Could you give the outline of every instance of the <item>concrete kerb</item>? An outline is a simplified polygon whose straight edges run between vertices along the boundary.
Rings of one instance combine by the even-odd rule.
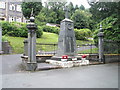
[[[51,70],[58,69],[62,69],[66,68],[67,70],[68,67],[63,67],[59,66],[55,65],[57,66],[53,66],[52,64],[48,64],[50,65],[48,66],[39,67],[41,64],[40,62],[38,66],[38,68],[34,71],[31,72],[35,72],[40,71]],[[84,65],[71,67],[68,68],[72,68],[85,66],[96,65],[100,65],[104,63],[98,62],[91,62],[91,60],[89,65]],[[24,71],[29,72],[31,71],[26,71],[24,65],[21,64],[21,70]],[[49,63],[45,63],[43,64],[47,64]]]
[[[52,64],[48,63],[50,62],[45,62],[43,63],[37,63],[38,65],[38,69],[37,67],[36,71],[41,71],[48,70],[57,69],[68,68],[72,68],[82,66],[89,66],[87,65],[76,65],[78,64],[74,65],[67,67],[68,66],[64,67],[60,66],[62,65],[56,64],[58,65]],[[21,63],[22,67],[22,68],[20,69],[25,70],[26,65],[27,61],[27,56],[25,60],[25,58],[22,58],[22,65]],[[90,60],[89,65],[95,65],[104,64],[101,62],[95,61],[91,61]],[[58,61],[61,62],[62,64],[62,61]],[[70,61],[69,60],[69,62],[70,62]]]

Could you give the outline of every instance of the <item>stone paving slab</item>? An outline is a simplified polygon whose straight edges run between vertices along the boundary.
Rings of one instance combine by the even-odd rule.
[[[62,67],[59,66],[46,63],[38,63],[38,66],[37,71],[41,70],[45,70],[56,69],[60,69]]]
[[[71,68],[58,69],[54,69],[56,66],[50,64],[44,63],[40,63],[39,62],[38,67],[41,68],[41,71],[30,72],[26,71],[19,71],[22,69],[18,66],[21,64],[21,55],[19,54],[17,55],[0,55],[0,60],[4,61],[3,62],[3,66],[1,62],[0,65],[1,67],[2,65],[3,69],[0,69],[1,70],[3,71],[2,77],[0,75],[0,82],[2,78],[2,80],[3,88],[117,88],[118,86],[118,64],[114,63],[110,64],[100,64],[97,62],[92,63],[94,64],[98,64],[97,63],[100,65],[93,65],[83,66]],[[53,69],[51,71],[50,68],[52,68]],[[45,70],[42,71],[42,68],[43,69]],[[46,67],[46,71],[45,69]]]
[[[118,68],[117,64],[102,64],[100,65],[96,65],[84,66],[71,68],[61,69],[57,69],[41,71],[31,72],[21,72],[13,74],[7,74],[3,75],[3,79],[2,77],[3,83],[3,88],[118,88]]]
[[[0,59],[2,63],[0,64],[1,68],[0,70],[2,73],[3,74],[8,74],[17,73],[22,71],[26,71],[21,67],[22,60],[21,59],[22,54],[19,54],[15,55],[0,55],[1,59]],[[46,63],[38,63],[38,69],[36,70],[46,70],[55,69],[59,69],[62,67],[54,65]],[[100,63],[96,61],[97,62],[90,61],[90,65],[93,65],[100,64]]]

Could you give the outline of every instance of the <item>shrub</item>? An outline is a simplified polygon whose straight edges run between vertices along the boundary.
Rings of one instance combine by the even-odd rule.
[[[28,30],[25,23],[11,22],[11,23],[4,21],[0,22],[2,23],[2,35],[6,35],[18,37],[27,37],[28,35]],[[39,26],[36,32],[38,38],[42,36],[43,32],[42,34],[42,30]]]
[[[12,30],[12,25],[8,22],[3,21],[1,22],[2,26],[2,35],[6,35],[8,32]]]
[[[55,27],[47,26],[43,25],[45,26],[42,26],[43,31],[46,32],[54,33],[59,34],[60,28],[59,27]]]
[[[75,33],[75,36],[77,40],[88,40],[86,39],[92,36],[92,34],[91,30],[87,29],[74,29]]]
[[[94,40],[97,46],[98,42],[98,36],[97,35],[100,28],[100,24],[102,24],[102,28],[104,33],[104,39],[116,41],[119,41],[120,39],[120,33],[119,35],[120,31],[120,30],[118,26],[119,25],[118,21],[119,21],[116,15],[112,14],[114,15],[110,15],[112,16],[106,18],[100,22],[101,23],[96,24],[96,26],[94,30],[95,30],[94,33]]]
[[[42,36],[43,32],[42,27],[38,26],[38,28],[36,32],[37,34],[36,33],[37,38],[40,38]]]
[[[4,42],[8,41],[7,37],[3,36],[2,37],[2,42]]]

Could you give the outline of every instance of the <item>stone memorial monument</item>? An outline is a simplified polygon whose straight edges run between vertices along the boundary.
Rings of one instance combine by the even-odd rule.
[[[50,59],[51,60],[46,60],[46,62],[47,62],[54,65],[58,65],[58,66],[66,68],[67,67],[71,67],[83,65],[89,65],[89,60],[85,60],[87,59],[85,57],[83,60],[81,56],[77,56],[76,47],[76,40],[75,36],[74,29],[73,21],[69,19],[68,18],[68,11],[69,11],[67,7],[65,9],[65,19],[61,21],[59,36],[58,43],[58,49],[57,54]]]
[[[65,11],[65,19],[61,21],[60,30],[58,42],[58,49],[57,56],[67,55],[70,56],[75,56],[76,54],[76,40],[75,36],[74,29],[73,21],[69,19],[68,18],[68,9],[66,6]]]
[[[71,58],[76,58],[77,60],[76,56],[77,56],[76,50],[77,52],[76,47],[76,40],[74,30],[74,26],[73,21],[68,18],[68,13],[69,11],[67,7],[65,7],[65,19],[61,21],[60,29],[58,43],[58,47],[57,54],[50,59],[55,60],[61,61],[62,56],[67,55],[68,56],[68,60],[70,61],[73,59]]]

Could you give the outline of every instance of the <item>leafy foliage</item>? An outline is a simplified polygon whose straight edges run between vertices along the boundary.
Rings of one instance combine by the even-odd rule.
[[[104,39],[116,41],[120,40],[120,30],[118,24],[118,19],[116,15],[113,15],[103,20],[99,23],[96,25],[96,29],[94,33],[94,39],[97,44],[98,40],[98,36],[97,36],[100,24],[102,24],[102,26],[104,34]]]
[[[92,33],[91,30],[87,29],[74,29],[75,33],[75,36],[77,40],[87,40],[90,36],[91,38]]]
[[[2,42],[4,42],[8,41],[8,38],[4,36],[2,36]]]
[[[62,19],[63,21],[64,17],[64,11],[63,10],[66,3],[64,2],[48,2],[47,4],[47,1],[45,7],[43,7],[43,8],[37,17],[38,20],[39,18],[39,22],[43,21],[41,22],[51,23],[55,23],[59,24]],[[44,18],[39,17],[41,16]]]
[[[75,10],[75,9],[72,2],[71,2],[68,4],[69,12],[70,10],[69,15],[70,17],[74,14]]]
[[[42,26],[43,31],[45,32],[49,32],[57,34],[59,34],[60,28],[58,27],[44,26]]]
[[[40,14],[36,16],[36,23],[41,26],[46,24],[47,23],[51,23],[60,24],[60,20],[61,22],[65,17],[64,6],[65,8],[66,2],[46,2],[45,5],[45,7],[43,7],[40,13],[38,13]],[[92,16],[90,12],[88,11],[90,10],[86,10],[84,6],[82,4],[80,7],[77,5],[74,7],[72,2],[71,1],[68,5],[69,13],[70,20],[71,18],[74,22],[75,28],[81,29],[86,28],[90,28],[91,30],[91,24],[92,20],[91,22],[90,18]]]
[[[23,14],[26,19],[30,18],[32,9],[33,7],[33,12],[34,16],[37,16],[41,10],[42,8],[42,3],[40,2],[23,2],[21,6],[22,6],[22,10]]]
[[[81,10],[85,10],[85,8],[82,4],[80,7]]]
[[[90,19],[91,15],[88,11],[82,10],[78,10],[80,9],[76,10],[72,17],[71,18],[74,22],[74,27],[78,29],[89,28]]]
[[[18,37],[27,37],[28,35],[28,30],[26,26],[27,25],[23,23],[11,22],[11,23],[4,21],[0,22],[2,23],[2,32],[3,30],[2,35],[6,35]],[[37,36],[38,38],[42,36],[42,30],[39,26],[36,32],[37,34]]]
[[[102,21],[104,19],[112,15],[113,14],[119,15],[118,14],[118,13],[120,10],[120,2],[99,2],[92,4],[90,10],[90,11],[92,14],[92,19],[97,23],[98,21],[98,23]]]

